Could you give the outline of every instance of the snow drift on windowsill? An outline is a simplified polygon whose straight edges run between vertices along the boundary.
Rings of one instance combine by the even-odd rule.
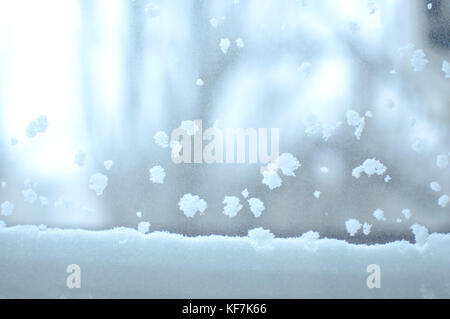
[[[248,237],[203,236],[191,238],[163,232],[155,232],[144,235],[133,229],[124,228],[102,231],[48,229],[41,232],[37,226],[0,227],[0,298],[120,298],[320,298],[397,298],[450,297],[450,235],[431,234],[424,245],[417,245],[404,241],[372,246],[350,244],[343,240],[325,239],[316,240],[307,235],[301,238],[275,239],[263,245]],[[66,285],[67,276],[66,269],[69,264],[78,264],[81,268],[81,289],[68,289]],[[369,275],[366,271],[369,264],[379,264],[381,268],[381,289],[367,289],[366,280]]]

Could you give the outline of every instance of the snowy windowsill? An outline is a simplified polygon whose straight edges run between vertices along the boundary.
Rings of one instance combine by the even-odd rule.
[[[450,235],[432,234],[422,244],[413,244],[403,241],[371,246],[350,244],[345,241],[330,239],[318,239],[307,237],[259,241],[246,237],[207,236],[191,238],[163,232],[155,232],[145,235],[133,229],[124,228],[102,231],[48,229],[42,230],[35,226],[0,227],[0,298],[120,298],[355,298],[450,298]],[[81,289],[68,289],[66,285],[66,266],[77,263],[81,269]],[[381,288],[369,289],[366,284],[367,274],[366,269],[369,264],[379,264],[381,269]]]

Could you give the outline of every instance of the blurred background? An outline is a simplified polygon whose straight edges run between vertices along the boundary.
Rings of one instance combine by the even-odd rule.
[[[450,153],[450,81],[442,70],[443,60],[450,61],[450,2],[417,0],[211,0],[160,0],[2,0],[0,4],[0,180],[7,183],[0,190],[0,203],[10,201],[15,207],[13,215],[0,217],[9,226],[20,224],[44,224],[50,227],[100,229],[123,226],[134,227],[141,221],[151,221],[151,230],[161,230],[189,235],[208,234],[246,235],[248,230],[259,226],[270,229],[278,237],[298,236],[309,230],[319,231],[321,237],[344,238],[353,242],[371,243],[414,238],[409,227],[416,222],[433,232],[450,232],[450,204],[444,209],[437,204],[441,194],[450,194],[450,169],[437,168],[436,155]],[[303,164],[294,177],[283,177],[283,186],[273,190],[261,183],[260,164],[173,164],[170,158],[170,150],[159,147],[153,140],[154,133],[162,129],[168,134],[183,121],[202,119],[204,128],[219,123],[225,127],[260,128],[280,128],[280,153],[291,152]],[[374,156],[386,165],[392,180],[386,183],[381,176],[354,178],[351,170]],[[179,209],[178,201],[186,193],[198,195],[209,203],[204,215],[187,219]],[[360,141],[356,139],[353,127],[347,125],[345,112],[351,108],[362,116],[370,110]],[[40,115],[46,115],[50,124],[45,133],[32,138],[26,136],[26,125]],[[240,192],[245,189],[265,203],[265,210],[260,218],[254,218]],[[344,224],[351,217],[372,224],[372,232],[349,237]],[[245,207],[232,219],[222,213],[224,196],[238,196]],[[101,197],[88,188],[89,178],[94,172],[108,175],[108,185]],[[306,134],[312,123],[321,126],[333,126],[342,121],[326,142],[320,134]],[[423,71],[415,73],[411,61],[413,51],[422,49],[429,62]],[[164,166],[167,176],[163,185],[150,183],[148,170],[155,165]],[[50,200],[48,205],[25,202],[22,190],[31,189]],[[377,221],[371,214],[378,207],[385,212],[386,221]],[[225,55],[219,45],[223,38],[229,39],[230,46]],[[441,184],[441,192],[434,192],[428,187],[433,180]],[[82,167],[75,162],[76,155],[85,154],[86,162]],[[113,160],[111,171],[104,170],[104,160]],[[406,220],[400,211],[411,209],[411,218]],[[319,200],[312,195],[315,190],[322,191]],[[328,167],[328,174],[321,173],[320,167]]]

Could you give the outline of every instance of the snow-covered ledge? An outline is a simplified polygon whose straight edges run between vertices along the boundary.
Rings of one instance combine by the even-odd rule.
[[[372,246],[350,244],[342,240],[322,239],[316,240],[313,235],[300,238],[259,240],[246,237],[232,237],[214,236],[190,238],[163,232],[155,232],[145,235],[133,229],[121,228],[103,231],[69,230],[52,229],[40,230],[35,226],[0,227],[0,296],[6,298],[22,297],[71,298],[85,297],[90,298],[120,297],[131,298],[315,298],[319,297],[342,298],[370,298],[401,297],[412,298],[435,297],[450,297],[450,235],[431,234],[421,246],[404,241]],[[68,289],[66,283],[68,275],[66,268],[71,264],[78,264],[81,269],[81,289]],[[366,271],[369,264],[378,264],[381,268],[381,288],[368,289],[366,280],[369,275]]]

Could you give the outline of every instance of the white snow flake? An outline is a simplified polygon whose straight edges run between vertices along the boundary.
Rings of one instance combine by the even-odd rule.
[[[445,78],[450,78],[450,63],[444,60],[442,63],[442,70],[445,74]]]
[[[148,233],[150,228],[151,224],[150,222],[140,222],[138,225],[138,231],[143,234],[144,234]]]
[[[441,190],[441,187],[439,183],[435,181],[434,181],[430,183],[430,187],[433,191],[438,192],[442,191]]]
[[[41,115],[29,123],[26,129],[26,134],[28,138],[30,138],[34,137],[39,133],[44,133],[49,125],[48,119],[45,115]]]
[[[74,157],[74,163],[78,165],[79,166],[84,166],[86,162],[87,157],[85,153],[81,150],[77,152],[77,153]]]
[[[167,148],[169,145],[169,139],[167,134],[163,131],[158,131],[153,137],[154,140],[156,144],[163,148]]]
[[[112,167],[113,165],[113,161],[111,160],[106,160],[105,159],[104,164],[105,169],[109,171]]]
[[[411,146],[414,151],[418,153],[422,152],[424,150],[425,146],[424,142],[420,138],[416,138],[412,144]]]
[[[369,176],[371,176],[375,174],[379,175],[383,175],[386,171],[387,170],[386,166],[381,163],[380,161],[375,158],[371,159],[366,159],[362,165],[353,169],[352,174],[352,176],[356,178],[356,179],[360,178],[361,173],[365,173]]]
[[[14,210],[14,206],[11,202],[7,201],[6,201],[2,203],[1,208],[1,214],[4,216],[8,216],[12,215]]]
[[[346,114],[347,120],[347,124],[355,128],[355,130],[354,134],[358,140],[360,139],[365,126],[365,118],[360,116],[359,113],[353,110],[348,110]]]
[[[203,86],[204,85],[204,81],[200,78],[199,77],[196,81],[196,85],[199,86]]]
[[[218,26],[219,22],[219,20],[215,18],[211,18],[209,21],[212,27],[216,28]]]
[[[362,226],[360,222],[358,220],[354,219],[350,219],[345,222],[345,224],[348,234],[353,237],[359,230]]]
[[[412,55],[411,60],[411,65],[413,66],[414,72],[420,72],[424,70],[426,66],[429,62],[425,57],[425,54],[423,50],[415,50]]]
[[[242,38],[237,38],[235,41],[237,46],[239,49],[244,47],[244,42]]]
[[[328,140],[334,133],[336,129],[342,125],[342,123],[340,122],[336,122],[335,124],[331,124],[321,123],[317,117],[315,116],[311,116],[306,119],[304,123],[305,127],[305,134],[307,134],[307,136],[315,135],[321,133],[322,133],[322,138],[324,141],[328,141]]]
[[[262,183],[268,186],[270,190],[272,190],[281,186],[282,185],[282,181],[280,177],[276,171],[271,171],[267,170],[262,172],[263,178]]]
[[[19,141],[18,140],[17,138],[12,137],[10,140],[10,145],[13,146],[17,145]]]
[[[411,215],[411,210],[407,208],[403,209],[402,212],[403,216],[407,219],[410,219]]]
[[[93,174],[90,178],[88,187],[95,192],[98,196],[102,195],[105,188],[107,187],[108,183],[108,177],[100,173],[95,173],[97,174]]]
[[[377,209],[373,212],[373,216],[379,221],[386,221],[386,219],[384,215],[384,211],[378,208],[379,209]]]
[[[38,197],[36,193],[33,189],[25,189],[27,190],[23,190],[22,193],[24,198],[24,202],[32,204],[33,203],[37,200]]]
[[[239,202],[239,198],[234,196],[225,196],[225,197],[222,203],[226,205],[224,208],[223,213],[231,218],[237,215],[237,214],[243,207]]]
[[[250,209],[253,214],[256,218],[260,217],[265,208],[264,205],[264,204],[260,199],[256,198],[251,198],[248,200],[249,206],[250,204]]]
[[[181,211],[188,217],[189,217],[193,218],[198,211],[202,215],[208,206],[206,202],[198,196],[196,195],[194,196],[189,193],[187,194],[186,194],[180,199],[178,204]]]
[[[443,208],[445,208],[450,201],[450,199],[448,195],[445,194],[441,196],[438,200],[438,205],[442,207]]]
[[[365,222],[363,225],[363,234],[365,235],[369,235],[371,231],[372,225]]]
[[[342,123],[341,122],[337,122],[334,124],[322,124],[322,137],[324,141],[328,141],[331,136],[333,136],[334,133],[337,128],[341,126]]]
[[[312,64],[309,62],[304,62],[297,68],[297,72],[298,71],[302,73],[307,77],[309,77],[312,72]]]
[[[47,197],[43,196],[39,196],[39,200],[41,205],[43,206],[47,206],[49,203],[49,201]]]
[[[154,166],[149,170],[150,176],[150,180],[154,183],[159,184],[163,184],[165,176],[166,176],[164,168],[160,166]]]
[[[436,164],[439,168],[444,169],[448,167],[449,159],[447,154],[440,154],[442,155],[438,155],[436,159]]]
[[[295,176],[295,175],[294,171],[298,169],[301,165],[299,162],[296,157],[289,153],[282,153],[277,160],[277,167],[281,169],[282,173],[287,176]]]
[[[271,244],[274,238],[274,235],[268,230],[267,230],[260,227],[248,231],[248,237],[256,242],[258,246],[266,246]]]
[[[220,40],[219,46],[221,50],[225,55],[227,53],[229,48],[231,44],[229,39],[227,38],[223,38],[221,39]]]
[[[54,204],[55,208],[62,208],[67,209],[71,207],[73,203],[71,199],[66,195],[62,195],[57,199]]]

